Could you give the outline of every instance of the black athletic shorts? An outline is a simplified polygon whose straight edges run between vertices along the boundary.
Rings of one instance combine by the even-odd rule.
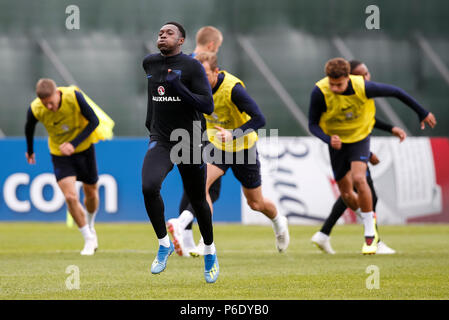
[[[238,152],[225,152],[214,147],[211,152],[211,157],[205,156],[207,162],[213,164],[225,172],[230,168],[237,179],[245,188],[251,189],[259,187],[262,183],[260,169],[260,164],[256,144],[252,148],[243,150]]]
[[[77,180],[87,184],[95,184],[98,180],[98,174],[95,151],[93,143],[89,148],[81,152],[74,154],[70,156],[61,156],[51,155],[55,175],[57,181],[69,176],[76,176]]]
[[[370,135],[364,139],[358,142],[352,143],[343,143],[341,149],[337,150],[333,148],[329,145],[329,151],[331,163],[332,168],[335,180],[338,181],[342,179],[351,168],[351,162],[356,161],[361,161],[366,163],[369,161],[370,153]]]

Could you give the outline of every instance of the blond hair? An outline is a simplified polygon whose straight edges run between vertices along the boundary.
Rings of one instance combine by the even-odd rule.
[[[215,53],[211,52],[202,52],[204,53],[200,53],[194,57],[196,59],[202,63],[207,62],[208,62],[209,65],[211,70],[213,71],[214,70],[218,67],[217,56]]]
[[[37,96],[41,99],[44,99],[50,96],[55,92],[57,88],[56,84],[52,79],[46,78],[42,78],[37,82],[36,87],[36,92]]]
[[[223,36],[220,30],[212,26],[205,26],[201,28],[197,31],[196,37],[196,41],[197,45],[205,46],[211,42],[214,42],[215,44],[222,43],[223,39]]]
[[[344,59],[342,58],[335,58],[328,60],[325,66],[325,72],[328,77],[335,79],[337,79],[343,76],[343,77],[347,77],[350,73],[351,68],[350,67],[350,63]]]

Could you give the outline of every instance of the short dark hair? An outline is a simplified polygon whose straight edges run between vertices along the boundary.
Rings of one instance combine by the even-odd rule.
[[[172,24],[170,25],[175,25],[177,27],[181,34],[184,39],[186,36],[186,32],[183,26],[180,24],[176,22],[170,21],[172,22],[168,22],[163,25],[165,25]]]
[[[350,71],[350,66],[349,62],[344,59],[339,57],[340,58],[335,58],[331,59],[326,63],[325,68],[325,72],[328,77],[335,79],[337,79],[343,76],[346,77],[349,75]]]
[[[350,72],[351,74],[354,70],[355,69],[360,65],[364,63],[358,60],[351,60],[350,62],[349,60],[350,66]]]

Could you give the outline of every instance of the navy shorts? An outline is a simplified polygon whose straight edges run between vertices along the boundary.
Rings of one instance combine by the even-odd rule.
[[[332,168],[335,180],[338,181],[342,179],[347,173],[351,168],[351,162],[356,161],[361,161],[366,163],[369,161],[370,153],[370,135],[362,140],[358,142],[352,143],[343,143],[341,149],[337,150],[333,148],[329,145],[329,151],[331,163]]]
[[[226,173],[230,167],[234,175],[244,188],[253,189],[258,187],[262,184],[260,169],[260,164],[256,144],[251,148],[242,150],[238,152],[225,152],[214,147],[211,153],[211,157],[206,156],[206,161],[218,167]]]
[[[55,175],[57,181],[69,176],[76,176],[77,180],[87,184],[93,184],[97,183],[98,179],[98,174],[95,151],[93,143],[89,148],[81,152],[74,154],[70,156],[61,156],[51,155]]]

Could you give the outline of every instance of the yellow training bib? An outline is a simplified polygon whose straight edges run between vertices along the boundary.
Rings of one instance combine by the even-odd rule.
[[[204,114],[207,125],[207,132],[210,142],[214,144],[215,147],[228,152],[237,152],[242,150],[251,148],[256,142],[258,138],[257,133],[253,131],[232,141],[228,141],[224,143],[218,140],[216,137],[217,130],[214,126],[219,126],[225,129],[229,129],[233,130],[238,128],[251,119],[249,115],[239,110],[237,106],[233,103],[231,98],[232,90],[236,84],[240,83],[244,88],[244,84],[240,79],[223,70],[219,72],[224,74],[224,79],[217,91],[213,94],[214,106],[214,112],[210,115]]]
[[[31,104],[31,110],[36,119],[44,124],[49,136],[48,140],[50,153],[54,155],[62,155],[58,147],[63,143],[71,141],[87,126],[88,122],[81,113],[79,105],[74,91],[78,91],[82,93],[86,101],[96,114],[99,120],[99,124],[92,134],[78,145],[75,150],[75,154],[81,152],[89,148],[92,143],[96,143],[100,140],[109,139],[113,136],[112,130],[115,122],[101,110],[91,99],[75,86],[57,88],[61,93],[61,103],[59,109],[55,112],[49,111],[37,97]]]
[[[374,100],[366,97],[365,90],[365,84],[363,76],[349,75],[355,93],[351,95],[346,95],[336,94],[331,91],[329,85],[328,76],[322,79],[315,84],[320,89],[324,96],[327,109],[321,116],[319,125],[328,136],[338,135],[343,143],[352,143],[360,141],[367,137],[371,132],[374,126],[375,120],[375,105]]]

